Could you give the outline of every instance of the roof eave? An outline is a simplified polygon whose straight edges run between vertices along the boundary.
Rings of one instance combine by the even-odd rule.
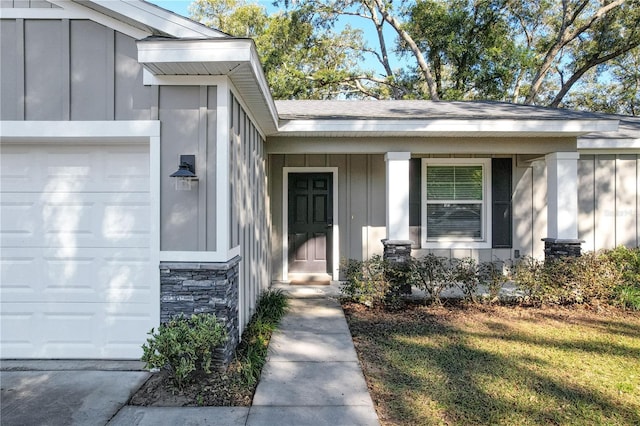
[[[337,134],[356,137],[361,136],[371,137],[406,136],[427,137],[434,136],[468,136],[481,137],[485,136],[504,137],[523,135],[538,137],[554,137],[579,136],[594,132],[602,132],[617,131],[619,120],[578,119],[560,120],[526,119],[478,119],[408,119],[340,120],[305,119],[281,121],[277,132],[277,136],[326,136]]]
[[[197,40],[148,39],[138,41],[138,60],[151,74],[168,76],[172,75],[195,76],[209,75],[214,76],[228,76],[255,115],[263,119],[258,124],[267,136],[273,134],[277,131],[277,111],[253,41],[249,39],[229,38],[217,38],[219,39]]]

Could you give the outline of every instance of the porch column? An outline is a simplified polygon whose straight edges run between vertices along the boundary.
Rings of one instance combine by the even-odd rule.
[[[387,235],[387,240],[409,240],[409,161],[411,157],[411,152],[389,152],[385,154],[386,170],[386,213]]]
[[[580,256],[581,246],[582,241],[578,239],[578,164],[579,154],[575,152],[557,152],[545,155],[547,170],[547,191],[548,225],[547,238],[542,239],[545,243],[545,258],[556,258],[562,256]]]

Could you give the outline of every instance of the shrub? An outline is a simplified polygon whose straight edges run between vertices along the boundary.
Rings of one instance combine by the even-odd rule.
[[[271,335],[278,325],[288,309],[288,297],[280,290],[268,290],[263,292],[257,303],[256,311],[244,330],[241,343],[236,354],[236,367],[243,382],[252,387],[258,380],[266,360],[268,346]]]
[[[625,286],[617,287],[614,302],[622,308],[631,310],[640,311],[640,289],[636,287],[624,285]]]
[[[632,249],[623,246],[619,246],[612,250],[605,251],[602,253],[613,262],[621,272],[624,285],[634,287],[640,289],[640,248],[638,247]]]
[[[478,266],[479,279],[486,286],[489,293],[489,301],[495,301],[499,300],[499,294],[504,285],[508,280],[508,279],[504,272],[504,261],[495,260],[497,261],[483,262]]]
[[[148,333],[151,337],[147,338],[147,343],[142,345],[143,352],[142,361],[146,363],[145,368],[167,368],[174,379],[175,386],[182,388],[192,378],[193,372],[199,370],[211,374],[211,365],[215,349],[227,340],[227,334],[223,323],[212,314],[197,314],[188,318],[182,315],[173,318],[166,323],[159,326],[156,334],[153,329]]]
[[[453,282],[452,270],[448,259],[444,257],[440,257],[433,254],[429,254],[421,258],[413,259],[411,263],[412,271],[412,282],[418,288],[426,292],[433,303],[441,304],[441,295],[443,291],[451,287]]]
[[[579,257],[567,257],[545,262],[530,258],[524,258],[514,266],[513,278],[519,289],[524,291],[530,301],[537,303],[565,304],[582,303],[588,303],[594,300],[600,300],[607,301],[613,296],[621,278],[620,272],[614,263],[606,255],[588,252]]]
[[[480,279],[479,278],[479,272],[477,263],[473,258],[467,257],[460,259],[451,259],[451,263],[453,272],[453,276],[456,284],[463,293],[466,300],[471,300],[475,301],[475,295],[477,291]]]
[[[387,271],[389,267],[388,263],[379,255],[374,255],[369,260],[362,261],[351,259],[342,262],[341,267],[341,272],[345,279],[341,287],[341,292],[350,299],[358,302],[370,307],[379,304],[384,304],[391,289],[391,283]]]

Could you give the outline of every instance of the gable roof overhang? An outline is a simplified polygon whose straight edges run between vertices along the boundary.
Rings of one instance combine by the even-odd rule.
[[[615,132],[597,132],[581,136],[578,140],[578,149],[582,152],[586,152],[590,151],[597,152],[604,152],[608,150],[614,150],[618,153],[623,153],[627,152],[635,154],[640,152],[640,117],[624,116],[610,116],[620,120],[619,129]]]
[[[272,136],[285,137],[447,137],[491,138],[510,137],[538,138],[545,137],[577,137],[595,132],[604,134],[617,130],[619,120],[580,112],[495,102],[443,102],[421,101],[276,101],[280,117],[280,125],[277,133]]]
[[[228,76],[257,120],[257,124],[266,135],[273,134],[277,131],[278,119],[276,108],[254,44],[252,39],[225,37],[205,40],[195,39],[174,39],[150,38],[138,41],[138,60],[148,72],[156,76]]]
[[[221,32],[142,0],[46,0],[55,7],[50,8],[42,7],[29,8],[20,6],[21,3],[16,2],[16,6],[7,8],[0,7],[0,17],[8,19],[88,19],[119,31],[136,39],[140,39],[152,36],[200,38],[228,37],[225,33]]]

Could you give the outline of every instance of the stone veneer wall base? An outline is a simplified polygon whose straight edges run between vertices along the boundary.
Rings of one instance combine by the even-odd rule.
[[[164,262],[160,264],[160,320],[163,324],[173,317],[182,314],[188,317],[194,314],[203,313],[212,313],[226,325],[228,339],[222,347],[216,353],[215,360],[218,365],[225,366],[231,362],[240,339],[238,319],[239,299],[239,267],[240,257],[238,256],[226,262],[216,263],[194,263],[188,262],[174,263]]]
[[[545,255],[545,261],[556,260],[565,257],[577,257],[581,256],[581,244],[585,241],[577,239],[567,239],[543,238],[545,245],[544,251]]]
[[[383,259],[389,262],[390,266],[397,267],[401,269],[407,265],[411,257],[411,253],[413,241],[409,240],[391,240],[383,239],[382,241],[384,248]],[[400,287],[400,292],[403,294],[412,294],[411,285],[403,283]]]

